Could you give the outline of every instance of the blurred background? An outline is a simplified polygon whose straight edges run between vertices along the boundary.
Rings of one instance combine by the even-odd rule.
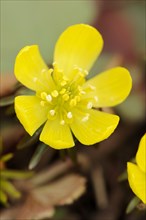
[[[70,25],[78,23],[84,23],[91,24],[97,27],[102,34],[105,42],[105,50],[114,50],[115,53],[123,53],[125,52],[129,59],[134,57],[136,52],[140,53],[143,52],[145,43],[145,1],[141,0],[128,0],[124,1],[120,0],[104,0],[95,1],[89,0],[40,0],[23,0],[19,1],[15,0],[1,0],[1,72],[13,72],[13,69],[15,58],[19,50],[26,45],[38,44],[44,57],[47,62],[52,62],[53,52],[55,43],[60,34]]]
[[[97,28],[102,35],[104,40],[104,48],[99,58],[96,62],[91,71],[89,77],[93,76],[108,68],[116,66],[124,66],[130,71],[133,81],[133,87],[129,96],[126,101],[113,109],[112,111],[119,115],[121,119],[119,126],[111,137],[101,143],[89,148],[77,143],[77,149],[80,165],[74,172],[80,174],[86,178],[87,184],[85,194],[76,202],[69,206],[57,209],[55,217],[50,218],[54,220],[145,220],[145,213],[137,210],[128,215],[125,212],[127,205],[134,196],[126,181],[123,183],[117,181],[119,176],[125,172],[127,162],[135,157],[140,139],[145,132],[146,106],[145,100],[146,77],[146,33],[145,27],[146,11],[146,0],[140,0],[53,0],[1,0],[1,27],[0,40],[1,54],[0,59],[1,85],[0,96],[4,98],[10,95],[16,82],[13,73],[15,58],[20,49],[27,45],[38,44],[42,55],[47,64],[51,64],[53,60],[53,53],[55,44],[59,36],[68,26],[79,23],[87,23]],[[13,151],[14,155],[14,159],[8,164],[8,168],[27,169],[35,148],[35,142],[28,143],[29,147],[18,151],[17,144],[24,135],[24,131],[16,121],[12,119],[12,106],[2,105],[2,116],[5,115],[1,124],[1,135],[7,152]],[[47,154],[42,156],[41,162],[37,165],[36,172],[40,171],[47,167],[51,166],[56,167],[54,172],[60,172],[54,163],[60,161],[60,154],[54,150],[49,148]],[[24,214],[31,207],[32,201],[28,201],[20,209],[20,216]],[[67,174],[71,173],[73,169],[73,165],[66,164],[64,169]],[[27,191],[24,186],[28,184],[22,182],[19,190]],[[68,182],[68,187],[63,188],[69,189],[69,187],[79,181],[78,179],[72,183]],[[23,142],[28,141],[28,137],[23,140]],[[55,193],[56,188],[51,191]],[[1,220],[8,220],[8,217]],[[109,112],[109,109],[103,109]],[[11,203],[15,206],[15,202]],[[36,208],[34,212],[39,209]]]
[[[40,46],[40,49],[46,61],[47,62],[51,62],[53,57],[53,52],[55,43],[60,34],[69,26],[73,24],[80,23],[91,23],[96,15],[95,7],[92,1],[84,1],[80,0],[74,1],[58,0],[52,1],[54,0],[35,0],[37,1],[31,0],[32,1],[26,0],[17,1],[13,0],[2,0],[1,3],[1,35],[2,57],[2,72],[12,72],[15,58],[19,50],[26,45],[37,44]]]

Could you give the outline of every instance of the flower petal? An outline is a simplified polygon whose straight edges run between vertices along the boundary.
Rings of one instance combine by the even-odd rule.
[[[84,86],[92,86],[96,88],[94,91],[94,95],[96,98],[94,104],[95,107],[105,107],[114,106],[122,102],[129,95],[132,85],[132,80],[128,70],[124,68],[120,67],[116,67],[102,73],[91,79],[86,82]]]
[[[101,36],[99,32],[94,28],[88,25],[82,24],[78,24],[69,27],[62,33],[57,42],[55,48],[54,60],[57,64],[59,68],[63,70],[65,74],[69,76],[75,65],[83,69],[88,71],[91,67],[99,54],[101,52],[103,45],[103,41]]]
[[[114,131],[117,126],[119,121],[119,117],[115,115],[110,114],[91,109],[87,112],[83,112],[78,109],[79,110],[76,109],[74,113],[72,114],[76,116],[74,120],[70,126],[76,138],[83,144],[87,145],[91,145],[101,141],[109,137]]]
[[[27,132],[31,135],[47,120],[48,108],[44,106],[44,107],[40,105],[40,99],[35,96],[17,96],[15,99],[15,111],[18,118],[24,127]]]
[[[132,163],[128,162],[127,165],[128,178],[129,184],[132,190],[136,195],[138,197],[146,204],[146,174],[143,172],[141,170],[138,166]]]
[[[15,75],[18,81],[19,81],[27,87],[33,90],[38,91],[43,91],[43,90],[47,91],[50,86],[52,89],[53,83],[52,78],[48,68],[46,64],[44,62],[41,56],[37,45],[33,45],[31,46],[27,46],[21,49],[16,58],[15,65],[15,70],[14,68]]]
[[[142,171],[146,173],[146,134],[144,135],[143,136],[140,141],[139,147],[136,155],[136,161],[139,167]]]
[[[73,139],[69,126],[67,124],[61,125],[59,119],[54,119],[56,120],[48,120],[46,123],[40,136],[40,141],[41,141],[53,148],[58,149],[62,149],[69,148],[74,146],[74,142]]]

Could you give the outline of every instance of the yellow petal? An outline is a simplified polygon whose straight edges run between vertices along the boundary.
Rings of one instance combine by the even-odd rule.
[[[51,90],[53,85],[52,79],[47,66],[44,62],[41,56],[37,45],[33,45],[31,46],[27,46],[22,49],[21,49],[16,58],[15,65],[15,70],[14,68],[15,75],[18,81],[19,81],[27,87],[33,90],[38,91],[44,91],[42,90],[48,91],[48,88],[51,87]]]
[[[143,136],[140,141],[138,150],[136,156],[136,161],[139,167],[142,171],[146,173],[146,134],[144,135]]]
[[[119,117],[118,116],[106,113],[91,109],[87,112],[83,112],[78,109],[79,110],[76,109],[74,113],[73,111],[74,118],[75,116],[73,123],[70,125],[73,132],[76,138],[83,144],[87,145],[91,145],[101,141],[109,137],[114,131],[117,126],[119,121]]]
[[[132,85],[132,80],[128,70],[124,68],[120,67],[116,67],[102,73],[91,79],[86,82],[84,86],[86,86],[85,87],[90,85],[96,87],[96,89],[94,92],[94,94],[96,98],[94,105],[96,107],[101,107],[114,106],[122,102],[129,95]]]
[[[67,124],[61,125],[59,119],[54,119],[56,120],[48,120],[45,125],[40,136],[40,141],[41,141],[53,148],[57,149],[61,149],[73,147],[74,145],[74,143],[72,135],[70,129]]]
[[[146,174],[143,172],[141,170],[138,166],[129,162],[128,161],[127,166],[128,178],[129,184],[132,190],[138,198],[139,197],[146,205]]]
[[[44,106],[44,107],[40,105],[40,99],[35,96],[19,96],[15,98],[15,111],[17,116],[21,123],[24,127],[27,132],[31,135],[46,121],[48,112],[48,108]]]
[[[99,54],[101,52],[103,45],[103,41],[101,36],[99,32],[94,28],[88,25],[82,24],[78,24],[69,27],[62,33],[57,42],[55,48],[54,60],[58,65],[59,68],[63,70],[66,75],[70,74],[74,66],[77,66],[83,69],[88,71],[91,67]]]

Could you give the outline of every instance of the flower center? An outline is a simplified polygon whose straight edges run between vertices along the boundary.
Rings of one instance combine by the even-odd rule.
[[[81,101],[83,97],[83,96],[87,95],[86,93],[90,94],[88,90],[93,90],[93,88],[88,88],[84,90],[83,90],[82,86],[85,81],[85,76],[87,73],[81,69],[76,67],[73,69],[72,76],[75,76],[69,80],[66,76],[65,77],[62,71],[60,71],[54,64],[54,68],[52,72],[52,78],[54,82],[55,86],[55,89],[54,89],[48,93],[44,91],[40,93],[40,97],[41,99],[40,104],[45,107],[46,105],[48,108],[48,119],[53,120],[57,118],[59,118],[61,126],[62,125],[66,124],[65,123],[69,124],[72,123],[73,119],[74,119],[73,110]],[[88,97],[86,101],[86,106],[87,110],[92,108],[92,103]],[[88,120],[88,119],[87,115],[84,119],[84,121]]]

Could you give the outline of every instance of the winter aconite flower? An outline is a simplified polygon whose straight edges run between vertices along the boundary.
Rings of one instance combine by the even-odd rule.
[[[35,91],[35,95],[25,96],[19,96],[15,98],[15,110],[18,118],[28,133],[31,135],[44,123],[45,123],[40,136],[40,140],[50,146],[57,149],[69,148],[74,146],[73,134],[82,144],[89,145],[96,143],[105,139],[111,135],[117,126],[119,121],[119,117],[115,115],[110,114],[99,111],[97,108],[109,106],[114,106],[122,102],[128,95],[131,89],[131,78],[129,72],[125,68],[117,67],[106,71],[89,80],[86,81],[86,77],[94,62],[103,48],[103,41],[101,36],[97,30],[89,25],[81,24],[77,24],[66,29],[59,38],[55,47],[53,68],[49,68],[44,62],[41,56],[37,45],[27,46],[22,49],[17,56],[15,66],[15,74],[17,79],[28,88]]]
[[[146,133],[141,139],[138,150],[136,156],[136,164],[130,162],[129,161],[127,165],[128,177],[129,184],[132,190],[135,194],[136,196],[142,200],[142,202],[146,204]]]

